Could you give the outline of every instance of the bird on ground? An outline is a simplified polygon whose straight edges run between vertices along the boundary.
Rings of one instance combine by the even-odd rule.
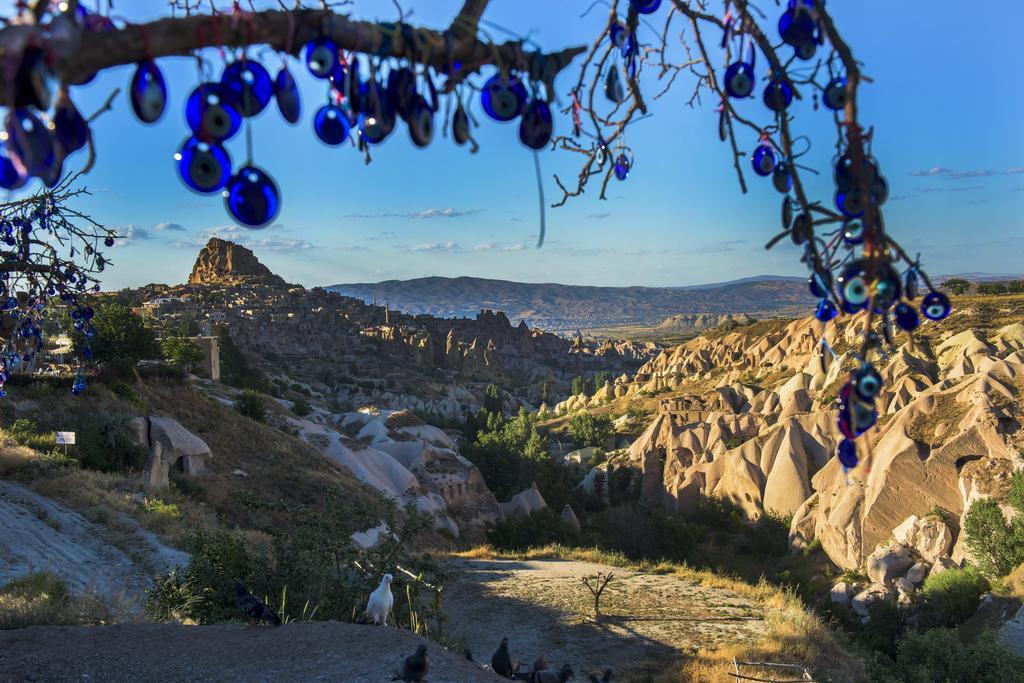
[[[557,673],[549,668],[544,668],[539,670],[535,670],[530,674],[529,683],[566,683],[567,680],[574,677],[574,672],[569,664],[564,664]]]
[[[386,574],[382,577],[379,587],[373,591],[369,597],[364,616],[374,624],[382,624],[386,626],[387,616],[392,611],[394,599],[390,586],[393,579],[392,574]]]
[[[466,660],[472,662],[474,661],[473,658],[472,654],[469,648],[465,648],[467,649],[464,649],[464,655]]]
[[[251,594],[241,582],[235,580],[234,585],[236,606],[241,614],[248,620],[258,622],[264,621],[275,626],[281,626],[281,620],[263,601]]]
[[[399,675],[398,673],[390,680],[395,681],[401,680],[405,683],[419,683],[424,680],[429,669],[429,659],[427,655],[427,649],[426,645],[419,645],[414,654],[409,656],[404,659],[402,671]]]
[[[613,676],[613,672],[611,668],[606,668],[603,673],[603,675],[599,680],[597,675],[592,673],[588,676],[591,683],[610,683]]]
[[[510,678],[513,674],[513,668],[511,659],[508,648],[508,637],[502,639],[498,648],[491,657],[491,667],[494,672],[505,678]]]

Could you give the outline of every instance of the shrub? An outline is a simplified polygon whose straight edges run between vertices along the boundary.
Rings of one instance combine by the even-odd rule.
[[[64,625],[76,622],[72,610],[72,600],[66,584],[59,577],[47,572],[25,574],[0,588],[0,629],[8,629],[21,628],[34,625]]]
[[[601,447],[613,431],[612,421],[608,415],[596,416],[585,412],[574,416],[569,423],[569,432],[574,441],[581,443],[585,446]]]
[[[252,389],[245,389],[236,401],[235,406],[236,410],[242,415],[259,422],[265,421],[266,415],[266,409],[263,397],[260,393]]]
[[[989,499],[977,501],[972,505],[965,518],[964,528],[967,545],[983,573],[990,578],[998,578],[1003,577],[1024,560],[1024,515],[1018,515],[1011,523],[1007,523],[997,503]]]
[[[300,417],[304,417],[310,414],[311,408],[308,402],[303,399],[298,399],[293,402],[292,411],[294,414]]]
[[[927,577],[920,593],[924,608],[921,614],[921,625],[931,627],[955,627],[967,620],[977,609],[981,596],[989,587],[988,583],[975,567],[969,566],[963,569],[949,569],[938,574]]]
[[[51,432],[42,432],[37,424],[33,420],[22,418],[14,421],[7,429],[8,434],[20,445],[42,452],[47,452],[55,447],[55,435]]]
[[[964,643],[956,630],[939,628],[916,633],[908,633],[899,642],[894,662],[881,657],[876,658],[869,671],[869,680],[881,683],[927,683],[940,682],[963,683],[1001,683],[1020,680],[1021,669],[1024,665],[1024,660],[1002,646],[991,632],[984,633],[972,642]]]
[[[134,429],[128,416],[121,414],[100,414],[79,424],[77,431],[77,442],[72,451],[84,468],[108,472],[124,472],[140,470],[145,462],[147,450],[136,443]]]

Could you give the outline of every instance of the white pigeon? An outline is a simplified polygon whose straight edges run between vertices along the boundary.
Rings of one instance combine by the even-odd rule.
[[[394,600],[390,585],[393,579],[392,574],[385,574],[382,579],[379,586],[370,594],[367,605],[365,614],[368,619],[372,620],[373,624],[378,625],[382,624],[386,626],[387,615],[392,611]]]

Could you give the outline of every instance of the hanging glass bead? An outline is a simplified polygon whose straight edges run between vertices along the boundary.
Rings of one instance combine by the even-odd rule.
[[[752,93],[755,82],[754,73],[752,65],[745,62],[739,61],[730,65],[726,70],[724,77],[725,88],[728,95],[734,98],[741,99],[747,97]]]
[[[315,78],[328,79],[336,67],[339,61],[337,44],[329,38],[318,38],[307,43],[305,53],[305,61],[308,69]]]
[[[897,325],[902,329],[910,333],[919,326],[920,322],[917,314],[911,306],[903,302],[899,302],[894,308],[894,315]]]
[[[167,100],[167,87],[162,73],[153,60],[146,60],[138,64],[130,84],[129,93],[130,103],[133,111],[139,120],[148,124],[154,123],[160,119],[165,111]]]
[[[938,321],[947,317],[951,311],[951,305],[950,301],[946,295],[940,292],[933,290],[923,298],[921,305],[921,310],[925,317],[934,321]]]
[[[280,208],[280,201],[277,187],[271,177],[262,170],[253,166],[245,166],[229,181],[223,193],[228,211],[234,218],[247,227],[261,227],[271,222],[277,215]]]
[[[241,114],[246,117],[252,117],[258,115],[266,107],[274,93],[274,85],[267,70],[259,63],[251,59],[243,58],[230,64],[225,68],[220,81],[232,95],[232,99],[237,105]]]
[[[276,76],[274,84],[274,94],[281,115],[287,122],[293,124],[297,123],[301,115],[301,98],[296,81],[286,66],[282,66]]]
[[[349,123],[341,109],[333,104],[327,104],[320,108],[314,118],[313,126],[317,137],[326,144],[333,146],[339,145],[347,139],[349,134]]]

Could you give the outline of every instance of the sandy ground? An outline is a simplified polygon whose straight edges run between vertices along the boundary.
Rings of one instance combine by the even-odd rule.
[[[446,587],[444,607],[450,618],[449,632],[468,646],[477,661],[487,662],[503,636],[508,636],[513,660],[528,664],[543,655],[556,668],[566,662],[573,666],[578,678],[585,681],[588,673],[610,666],[616,671],[616,680],[642,680],[643,671],[657,670],[662,664],[701,647],[712,647],[758,637],[765,630],[760,611],[749,600],[726,590],[705,587],[696,582],[669,575],[643,574],[586,562],[555,560],[524,561],[460,559],[453,561],[453,578]],[[602,596],[602,612],[608,617],[598,625],[591,620],[593,600],[580,578],[611,570],[615,575]]]
[[[289,623],[281,627],[236,625],[188,626],[165,624],[139,624],[98,627],[38,627],[0,632],[0,681],[142,681],[151,682],[322,681],[362,683],[388,681],[406,655],[412,654],[419,643],[427,643],[430,662],[429,683],[467,683],[495,681],[499,678],[433,643],[399,629],[332,622]]]
[[[138,549],[131,555],[105,541],[105,530],[60,504],[13,483],[0,480],[0,585],[30,572],[49,571],[61,576],[75,594],[94,593],[108,600],[122,603],[131,612],[137,612],[153,574],[170,566],[188,564],[188,554],[162,545],[154,535],[139,528],[137,535]]]

